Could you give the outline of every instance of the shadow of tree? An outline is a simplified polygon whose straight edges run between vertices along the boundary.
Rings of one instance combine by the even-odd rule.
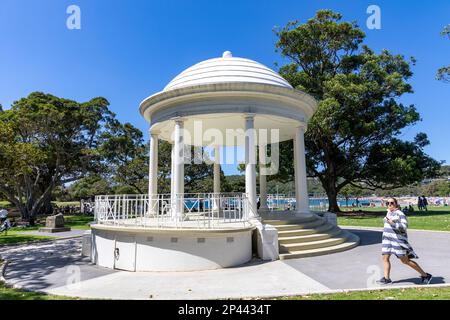
[[[67,273],[69,266],[80,266],[80,280],[83,281],[93,277],[92,272],[88,273],[83,272],[82,267],[88,266],[93,267],[88,258],[81,256],[81,239],[74,239],[65,241],[55,242],[50,244],[29,246],[10,250],[5,253],[2,253],[2,257],[10,261],[6,270],[5,278],[9,283],[18,284],[30,290],[42,290],[66,285],[68,280],[74,273]],[[112,270],[99,270],[95,276],[101,276],[113,272]]]

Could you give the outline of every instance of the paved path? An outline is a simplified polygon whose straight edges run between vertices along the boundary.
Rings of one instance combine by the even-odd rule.
[[[11,248],[0,248],[0,255],[11,261],[6,270],[5,278],[10,283],[33,290],[38,290],[54,294],[92,298],[133,299],[202,299],[260,297],[328,292],[338,289],[362,289],[375,286],[374,281],[382,276],[380,253],[381,230],[351,229],[361,237],[361,245],[353,250],[326,256],[270,262],[255,261],[240,267],[209,271],[193,272],[158,272],[136,273],[110,270],[92,265],[87,259],[80,257],[81,239],[62,240],[58,242]],[[414,231],[410,230],[410,238],[413,246],[420,257],[418,261],[425,269],[434,275],[433,284],[440,284],[450,282],[450,250],[447,249],[450,242],[450,233]],[[395,282],[393,286],[417,285],[419,279],[414,271],[404,266],[393,257],[392,278]]]
[[[82,236],[86,230],[78,229],[72,229],[71,231],[54,233],[35,231],[27,231],[21,232],[21,234],[30,235],[40,236],[44,236],[60,238],[69,238]]]
[[[381,245],[382,229],[343,228],[358,235],[361,240],[360,245],[352,250],[325,256],[290,260],[285,263],[332,289],[349,289],[373,287],[379,287],[374,282],[383,276],[381,257]],[[409,230],[409,240],[419,257],[418,262],[426,272],[433,274],[432,284],[450,283],[450,252],[449,248],[450,242],[450,232],[433,232]],[[404,286],[420,284],[420,277],[417,272],[402,264],[394,255],[391,259],[392,268],[390,277],[394,282],[393,286]]]

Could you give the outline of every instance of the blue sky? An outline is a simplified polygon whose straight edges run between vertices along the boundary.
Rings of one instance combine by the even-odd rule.
[[[450,85],[435,81],[436,69],[450,63],[450,41],[439,34],[445,25],[450,24],[450,1],[351,1],[300,1],[229,0],[224,1],[198,0],[194,1],[56,0],[0,0],[0,102],[6,109],[15,100],[37,90],[84,102],[96,96],[103,96],[110,101],[112,109],[121,121],[129,122],[146,132],[148,127],[138,112],[138,105],[144,98],[160,90],[175,76],[189,66],[202,60],[220,56],[224,50],[231,50],[234,55],[253,59],[275,69],[274,62],[284,63],[274,48],[276,40],[272,30],[276,26],[283,26],[290,20],[307,21],[318,9],[327,8],[343,13],[345,20],[356,20],[366,33],[366,44],[378,51],[385,48],[393,52],[415,57],[417,61],[411,82],[416,93],[401,98],[404,103],[416,105],[423,119],[421,123],[404,131],[403,138],[410,139],[418,132],[426,132],[432,144],[425,150],[436,159],[450,161],[449,132],[450,116]],[[382,30],[366,29],[367,7],[372,4],[381,7]],[[67,15],[66,10],[69,5],[78,5],[81,10],[81,30],[69,30],[66,26]],[[236,172],[233,166],[224,169],[227,174]]]

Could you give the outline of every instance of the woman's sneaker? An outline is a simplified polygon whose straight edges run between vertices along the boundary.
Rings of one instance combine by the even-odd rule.
[[[427,274],[424,278],[424,276],[421,276],[422,284],[430,284],[430,283],[432,279],[432,275],[428,273]]]
[[[391,284],[392,282],[392,280],[391,279],[387,279],[384,277],[377,281],[378,284],[386,285],[387,284]]]

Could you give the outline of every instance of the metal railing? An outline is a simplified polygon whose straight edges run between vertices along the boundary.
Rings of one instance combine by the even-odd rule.
[[[267,205],[270,211],[280,211],[295,210],[296,206],[296,201],[295,197],[283,195],[284,194],[268,194],[267,199]],[[322,198],[310,197],[309,200],[309,207],[311,211],[320,212],[328,211],[328,204],[327,199]]]
[[[219,228],[234,223],[247,223],[249,219],[248,201],[245,194],[205,193],[200,193],[196,194],[180,194],[174,195],[168,194],[150,195],[110,195],[96,196],[95,203],[95,221],[100,224],[105,224],[119,226],[165,228]]]

